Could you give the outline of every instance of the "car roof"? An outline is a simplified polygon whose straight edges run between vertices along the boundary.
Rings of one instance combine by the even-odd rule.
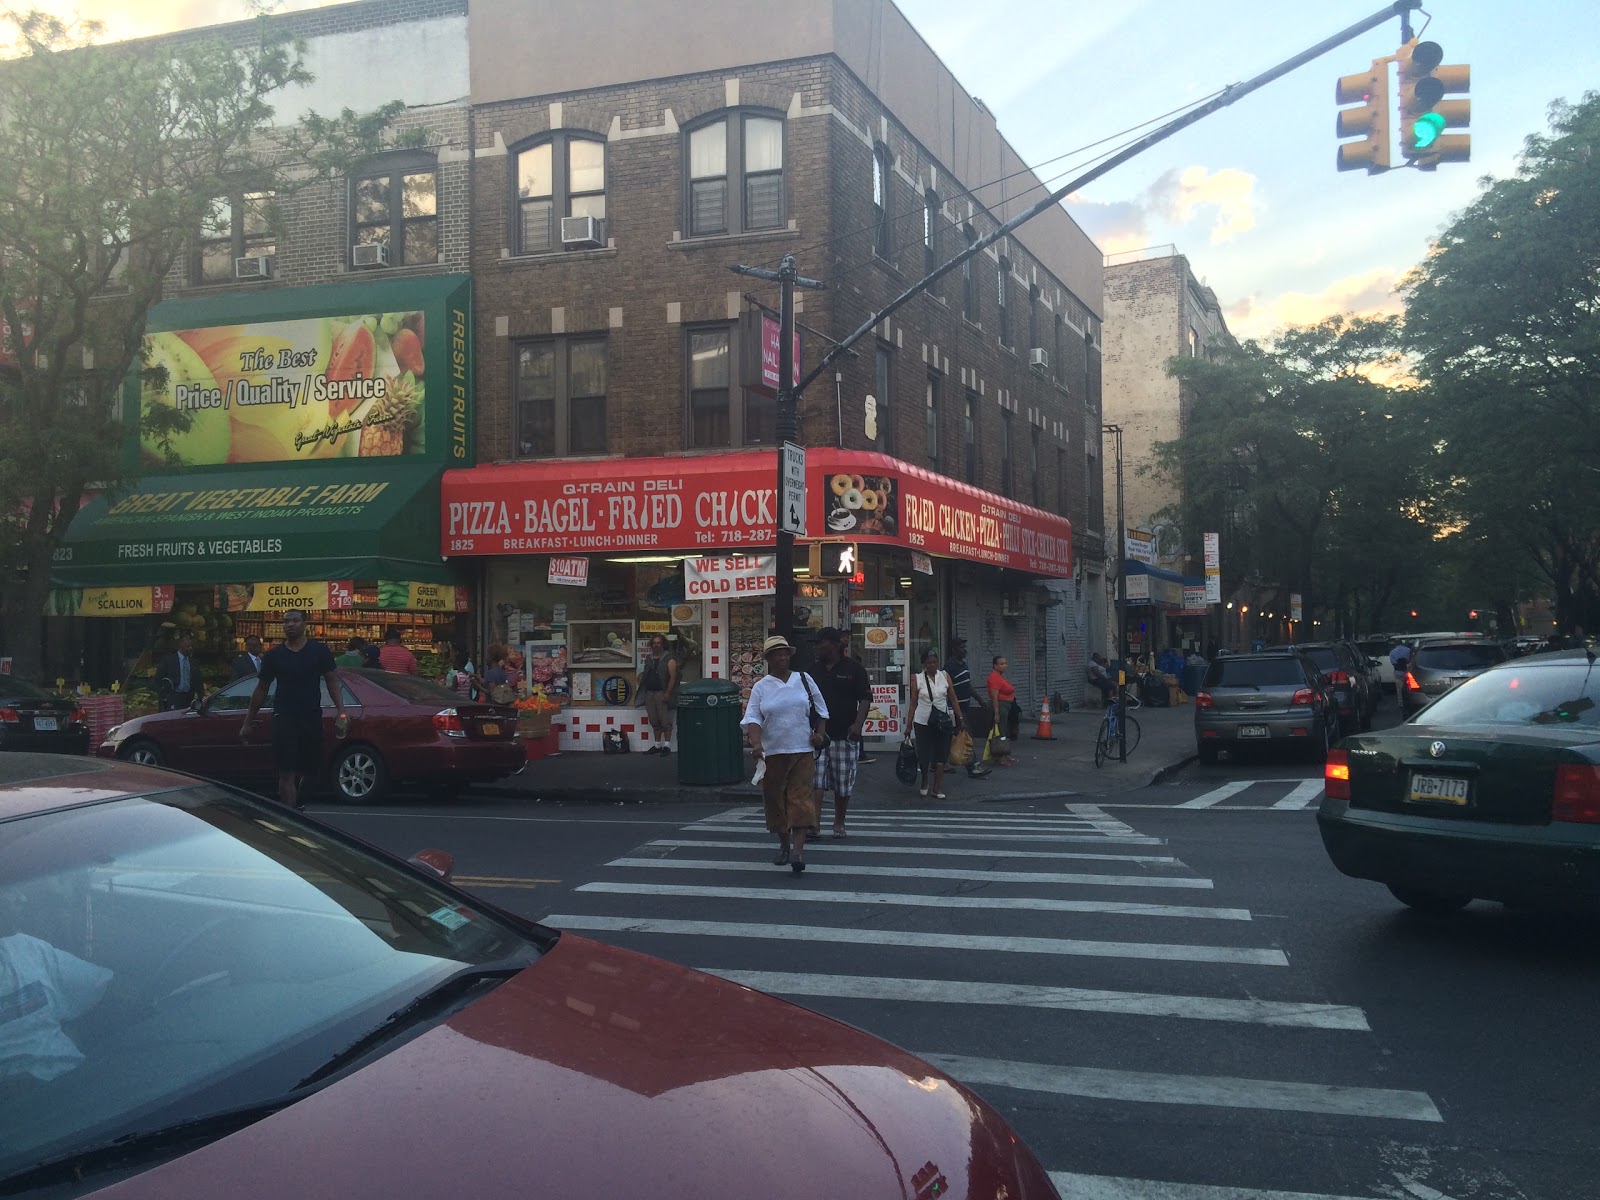
[[[1267,647],[1260,651],[1256,651],[1228,654],[1225,661],[1232,662],[1286,658],[1299,656],[1299,646],[1290,647]]]
[[[22,752],[0,753],[0,821],[102,801],[166,790],[194,782],[191,777],[180,773],[118,761],[81,756]]]

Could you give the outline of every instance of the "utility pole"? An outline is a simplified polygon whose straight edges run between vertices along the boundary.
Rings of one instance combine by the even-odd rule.
[[[1117,498],[1117,526],[1114,537],[1114,543],[1117,566],[1117,601],[1118,655],[1121,666],[1118,681],[1118,724],[1120,761],[1125,763],[1127,751],[1126,741],[1125,704],[1128,655],[1126,585],[1126,539],[1123,452],[1123,429],[1120,424],[1108,423],[1102,425],[1102,432],[1113,435],[1115,450]]]
[[[797,408],[800,390],[795,387],[793,346],[795,326],[794,290],[797,286],[815,290],[826,289],[824,282],[799,276],[797,262],[793,255],[786,255],[777,271],[744,265],[730,267],[735,273],[778,283],[780,287],[780,310],[775,426],[777,446],[774,501],[776,543],[774,608],[777,632],[792,644],[794,640],[795,580],[794,571],[794,534],[786,528],[782,502],[785,490],[785,447],[800,443]]]

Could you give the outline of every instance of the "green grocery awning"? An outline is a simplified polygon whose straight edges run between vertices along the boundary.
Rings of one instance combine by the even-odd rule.
[[[336,460],[323,464],[146,476],[131,489],[95,499],[74,518],[51,572],[52,586],[66,588],[155,585],[206,585],[263,580],[356,580],[401,579],[440,584],[454,581],[456,574],[439,556],[441,468],[432,465],[384,463],[369,467]]]

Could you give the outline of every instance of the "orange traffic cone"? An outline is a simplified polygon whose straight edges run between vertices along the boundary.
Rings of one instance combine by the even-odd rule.
[[[1057,740],[1053,737],[1049,699],[1045,697],[1042,701],[1041,711],[1036,732],[1033,736],[1033,740]]]

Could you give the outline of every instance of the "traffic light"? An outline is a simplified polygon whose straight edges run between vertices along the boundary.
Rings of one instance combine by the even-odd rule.
[[[859,561],[856,544],[849,542],[817,542],[810,545],[810,574],[813,579],[850,579],[858,575]]]
[[[1442,66],[1443,51],[1437,42],[1412,40],[1396,52],[1399,85],[1398,112],[1400,153],[1420,169],[1433,170],[1438,163],[1470,160],[1470,134],[1445,134],[1445,129],[1463,127],[1470,123],[1470,99],[1445,99],[1449,93],[1466,93],[1470,85],[1469,65]]]
[[[1342,109],[1337,113],[1336,128],[1338,138],[1359,137],[1363,140],[1338,145],[1336,169],[1343,171],[1364,168],[1371,174],[1381,173],[1391,167],[1390,132],[1391,111],[1388,66],[1394,59],[1386,57],[1373,60],[1368,71],[1340,77],[1336,85],[1336,101],[1341,105],[1358,105]]]

